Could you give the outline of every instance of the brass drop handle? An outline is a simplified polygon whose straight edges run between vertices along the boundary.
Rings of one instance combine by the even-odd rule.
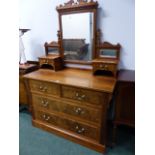
[[[47,87],[46,86],[44,87],[45,86],[41,86],[39,87],[40,91],[45,92],[47,91]]]
[[[43,86],[39,86],[39,89],[42,90],[43,90]]]
[[[43,114],[43,118],[46,122],[47,121],[50,119],[50,116],[48,116],[45,114]]]
[[[77,124],[75,128],[76,130],[76,132],[80,134],[84,132],[85,130],[86,129],[82,127],[81,129]]]
[[[48,101],[42,100],[41,102],[44,107],[47,107],[48,105]]]
[[[83,100],[86,96],[87,95],[81,95],[81,97]]]
[[[48,60],[44,60],[44,63],[48,64]]]
[[[80,108],[76,108],[75,111],[76,114],[84,114],[84,110],[83,110]]]
[[[76,96],[78,100],[82,100],[85,99],[86,95],[82,94],[84,95],[79,95],[79,93],[77,91],[75,95]]]
[[[75,95],[77,97],[79,97],[79,93],[77,91]]]
[[[107,70],[108,69],[108,65],[106,65],[100,64],[100,68]]]

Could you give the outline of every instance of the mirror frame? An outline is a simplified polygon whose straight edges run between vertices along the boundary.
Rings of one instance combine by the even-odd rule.
[[[59,52],[59,47],[58,42],[54,41],[53,41],[49,43],[45,42],[44,46],[45,48],[45,52],[46,56],[52,53],[49,52],[49,48],[54,48],[58,49],[58,53],[56,54],[51,54],[54,55],[60,55]]]
[[[68,1],[70,2],[64,3],[64,5],[60,5],[56,7],[56,9],[58,13],[59,23],[58,40],[60,55],[64,60],[63,37],[62,20],[62,15],[73,14],[78,13],[82,13],[89,12],[93,13],[94,18],[93,19],[93,38],[92,53],[92,60],[97,57],[97,34],[96,36],[97,28],[97,14],[98,2],[95,2],[92,0],[88,2],[88,0],[78,0],[77,2],[73,2],[75,1],[73,0]],[[65,63],[74,64],[78,64],[91,65],[92,63],[91,61],[87,61],[73,60],[65,60],[64,61]]]
[[[105,42],[99,44],[97,48],[97,58],[104,59],[108,59],[119,60],[120,56],[120,51],[121,45],[118,43],[115,45],[105,41]],[[100,50],[102,49],[115,50],[116,50],[116,57],[113,58],[109,57],[104,57],[102,56],[101,58],[100,54]]]

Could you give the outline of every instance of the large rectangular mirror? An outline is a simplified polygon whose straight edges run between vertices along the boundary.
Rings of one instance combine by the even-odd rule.
[[[74,60],[87,61],[91,61],[92,59],[93,40],[93,13],[91,12],[87,12],[85,13],[79,13],[63,15],[62,18],[62,33],[63,39],[62,39],[64,54],[64,59],[67,60]]]

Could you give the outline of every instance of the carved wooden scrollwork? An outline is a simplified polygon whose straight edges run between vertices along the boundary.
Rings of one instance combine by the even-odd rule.
[[[98,5],[98,2],[93,0],[87,1],[89,0],[76,0],[78,1],[73,0],[69,0],[69,1],[65,3],[62,5],[62,4],[56,7],[57,10],[65,8],[64,9],[67,7],[74,7],[75,6],[76,7],[86,5]]]
[[[71,0],[69,1],[63,4],[66,5],[73,5],[75,3],[74,0]]]
[[[116,45],[112,44],[109,42],[106,41],[102,43],[99,45],[103,48],[108,49],[116,49],[120,50],[121,46],[118,42]]]
[[[87,0],[77,0],[79,4],[83,3],[87,3],[89,1]]]

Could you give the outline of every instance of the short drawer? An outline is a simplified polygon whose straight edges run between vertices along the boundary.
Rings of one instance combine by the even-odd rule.
[[[39,61],[40,65],[45,64],[53,64],[53,60],[51,59],[44,58],[40,58]]]
[[[82,89],[73,87],[66,86],[62,86],[62,97],[75,100],[80,101],[81,101],[81,104],[84,104],[85,102],[96,105],[100,105],[104,104],[104,102],[106,94],[101,92],[94,91]]]
[[[29,80],[30,87],[31,91],[35,91],[39,92],[53,95],[60,96],[60,86],[57,84],[48,82],[33,80]]]
[[[93,66],[97,71],[97,69],[100,70],[111,71],[115,71],[117,66],[115,65],[117,64],[113,64],[101,63],[95,63],[97,64],[93,64]]]
[[[76,117],[81,118],[85,120],[91,121],[95,123],[100,123],[101,121],[101,109],[97,109],[81,106],[77,104],[72,103],[72,104],[65,101],[63,101],[51,98],[47,98],[37,95],[33,94],[32,96],[32,100],[35,107],[41,107],[39,108],[47,109],[53,111],[60,112],[71,115]]]
[[[89,126],[83,123],[78,122],[70,119],[64,118],[65,117],[62,118],[54,114],[48,113],[41,111],[36,111],[34,112],[35,116],[35,119],[42,121],[42,122],[50,124],[66,130],[71,131],[75,133],[80,135],[85,136],[94,140],[95,140],[99,141],[100,133],[100,129],[99,129],[95,127]]]

